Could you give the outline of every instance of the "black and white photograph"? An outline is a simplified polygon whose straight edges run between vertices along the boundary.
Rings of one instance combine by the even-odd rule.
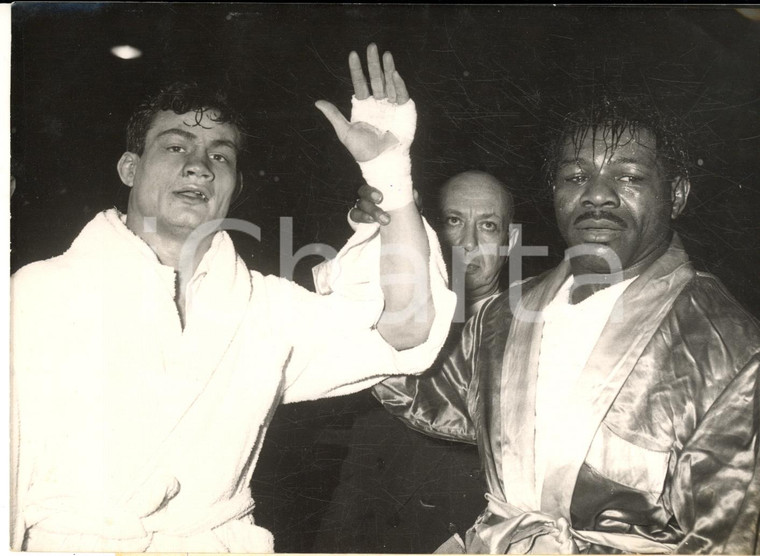
[[[9,550],[73,553],[390,553],[394,554],[759,553],[760,525],[760,5],[555,5],[16,2],[10,8],[10,176],[0,181],[10,205],[9,370]]]

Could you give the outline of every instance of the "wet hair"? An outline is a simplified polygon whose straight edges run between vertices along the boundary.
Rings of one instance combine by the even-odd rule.
[[[687,143],[687,122],[658,105],[650,98],[643,96],[602,94],[599,98],[554,120],[554,125],[546,126],[545,135],[546,153],[544,157],[544,174],[548,183],[552,183],[565,146],[569,138],[577,155],[585,139],[591,134],[592,139],[603,138],[610,153],[630,137],[637,139],[642,131],[648,131],[655,138],[656,158],[668,180],[679,176],[689,179],[691,160]]]
[[[245,151],[245,140],[247,136],[245,119],[242,113],[236,109],[230,101],[226,93],[220,90],[205,87],[195,82],[175,82],[162,88],[155,94],[144,100],[131,115],[127,127],[126,150],[142,156],[144,151],[147,134],[157,114],[163,111],[172,111],[177,114],[195,112],[195,120],[199,125],[205,115],[211,118],[213,122],[230,124],[236,127],[239,133],[239,151]],[[213,111],[215,113],[212,119],[209,113]]]

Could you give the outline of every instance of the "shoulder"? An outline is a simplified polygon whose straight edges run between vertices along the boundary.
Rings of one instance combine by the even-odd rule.
[[[674,304],[674,309],[677,313],[690,315],[689,321],[695,324],[702,323],[706,326],[724,328],[741,328],[749,338],[760,342],[760,324],[756,318],[736,300],[719,279],[711,274],[703,272],[696,272],[695,276],[684,288]]]
[[[87,276],[91,276],[101,260],[92,248],[93,245],[102,247],[101,239],[104,224],[111,218],[118,218],[118,214],[114,209],[96,214],[83,228],[66,251],[59,255],[48,259],[31,263],[23,267],[11,276],[11,288],[14,293],[26,291],[47,291],[52,287],[72,287],[80,284],[87,287],[82,281],[87,281]],[[108,252],[106,248],[101,251]]]
[[[728,291],[718,278],[708,273],[697,272],[677,297],[668,317],[667,325],[673,346],[681,345],[691,351],[694,356],[713,358],[720,354],[732,360],[737,370],[760,352],[760,324]]]
[[[499,294],[488,300],[480,309],[478,313],[485,320],[501,317],[511,318],[512,314],[512,301],[520,298],[535,287],[549,273],[547,272],[540,275],[511,283],[507,289]]]
[[[48,292],[53,288],[58,289],[67,282],[69,277],[77,273],[77,266],[65,252],[64,254],[49,259],[28,264],[12,275],[10,281],[12,296],[31,294],[39,295]]]

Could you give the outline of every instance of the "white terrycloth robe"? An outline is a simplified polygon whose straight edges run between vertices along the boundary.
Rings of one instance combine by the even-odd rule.
[[[445,337],[456,300],[447,290],[434,234],[429,232],[436,321],[426,344],[399,353],[384,342],[374,327],[382,309],[382,294],[355,300],[339,292],[318,296],[288,281],[248,270],[225,232],[218,232],[189,285],[185,329],[181,325],[175,303],[175,270],[161,265],[149,247],[125,227],[122,216],[113,209],[95,216],[64,255],[22,268],[12,279],[12,463],[17,472],[12,509],[16,516],[15,547],[31,550],[82,551],[262,552],[274,550],[271,533],[253,523],[249,483],[268,423],[277,404],[353,392],[394,373],[420,373],[430,365]],[[369,241],[349,243],[342,253],[376,258],[379,240],[373,233]],[[350,264],[342,266],[342,283],[349,283]],[[377,260],[363,265],[362,270],[379,268]]]

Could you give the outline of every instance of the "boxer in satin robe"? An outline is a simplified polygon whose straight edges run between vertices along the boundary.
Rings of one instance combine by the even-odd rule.
[[[374,389],[388,410],[418,430],[440,438],[477,442],[488,481],[488,505],[464,539],[449,539],[440,552],[539,553],[589,552],[686,553],[755,553],[760,503],[760,471],[757,464],[760,346],[760,327],[713,276],[694,269],[671,223],[684,209],[690,189],[687,166],[676,136],[670,135],[651,112],[626,111],[626,104],[600,104],[599,109],[570,117],[551,150],[547,167],[559,228],[570,249],[561,265],[540,276],[517,284],[488,304],[466,325],[459,347],[435,377],[389,379]],[[563,302],[567,308],[591,300],[611,284],[627,280],[589,354],[553,410],[554,419],[539,432],[550,449],[541,469],[536,462],[536,405],[542,351],[574,350],[572,345],[546,346],[543,309],[571,286]]]

